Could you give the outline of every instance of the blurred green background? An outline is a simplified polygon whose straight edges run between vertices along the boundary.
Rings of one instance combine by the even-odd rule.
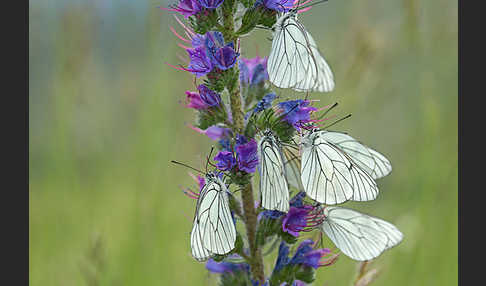
[[[191,257],[189,239],[195,202],[181,194],[180,187],[194,185],[186,169],[168,163],[172,158],[200,168],[212,142],[186,127],[194,118],[193,112],[181,106],[186,88],[194,90],[193,79],[188,73],[176,71],[163,63],[180,63],[176,55],[184,53],[169,30],[169,25],[181,30],[172,15],[155,7],[166,6],[170,3],[157,1],[102,0],[41,0],[30,1],[29,38],[29,124],[29,209],[30,285],[215,285],[216,279]],[[340,102],[336,115],[354,114],[334,128],[347,132],[388,156],[395,167],[391,175],[378,181],[381,193],[376,202],[345,204],[396,224],[406,237],[398,247],[386,252],[371,265],[382,270],[374,285],[457,285],[457,163],[457,76],[457,1],[396,0],[392,1],[333,0],[317,6],[300,17],[318,43],[335,74],[336,90],[329,94],[312,94],[313,98],[321,99],[320,105]],[[357,263],[342,255],[335,265],[317,270],[316,285],[351,285],[355,276]],[[268,31],[257,31],[242,40],[242,56],[268,55],[270,44]],[[283,96],[292,96],[292,92],[284,91]]]

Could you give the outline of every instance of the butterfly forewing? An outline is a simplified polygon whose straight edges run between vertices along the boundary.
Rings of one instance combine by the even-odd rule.
[[[380,219],[369,216],[350,209],[335,207],[325,207],[324,212],[326,218],[321,226],[322,230],[344,254],[355,260],[362,261],[370,260],[377,257],[385,250],[398,244],[403,239],[403,234],[393,225]]]
[[[211,178],[206,178],[206,184],[201,191],[198,202],[194,224],[193,231],[191,235],[191,242],[194,241],[193,246],[194,247],[199,247],[199,238],[201,246],[212,254],[225,254],[231,251],[234,247],[236,239],[236,231],[230,210],[228,199],[228,191],[224,183],[216,176]],[[199,252],[203,258],[207,253],[203,251],[197,251],[193,248],[193,254]],[[198,236],[195,232],[199,232]]]
[[[263,208],[271,210],[277,210],[283,212],[287,212],[289,208],[289,192],[287,183],[284,172],[284,165],[281,154],[281,148],[279,144],[273,136],[263,136],[258,146],[260,164],[259,168],[260,174],[260,187],[262,206]]]
[[[343,151],[335,145],[323,139],[320,135],[322,131],[310,132],[304,136],[302,146],[301,173],[301,178],[304,190],[309,197],[321,203],[331,205],[342,203],[349,200],[364,201],[375,199],[378,193],[378,189],[375,181],[364,171]]]
[[[374,150],[366,146],[352,137],[344,133],[338,132],[323,131],[321,136],[326,140],[336,145],[346,152],[360,168],[369,174],[372,178],[377,179],[388,175],[392,170],[391,164],[386,157]]]

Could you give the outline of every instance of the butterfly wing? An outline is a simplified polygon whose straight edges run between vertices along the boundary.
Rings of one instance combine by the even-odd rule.
[[[321,229],[344,254],[355,260],[364,261],[370,260],[380,255],[383,251],[400,243],[403,238],[403,234],[393,225],[378,218],[366,215],[350,209],[338,207],[325,207],[324,212],[326,218],[321,225]]]
[[[283,212],[287,212],[289,208],[289,192],[287,182],[285,178],[284,167],[279,145],[275,140],[267,136],[263,136],[258,146],[260,165],[259,169],[260,173],[260,187],[262,206],[263,208],[271,210],[277,210]]]
[[[334,88],[334,84],[332,72],[324,59],[318,50],[314,40],[303,25],[298,21],[295,14],[288,13],[280,16],[277,22],[271,51],[268,60],[268,72],[270,81],[279,88],[292,88],[298,91],[313,91],[326,92],[330,91]]]
[[[193,228],[191,232],[191,245],[192,255],[196,260],[200,261],[204,261],[208,259],[211,255],[211,253],[203,246],[202,241],[201,235],[200,226],[197,220],[197,216],[196,216],[193,223]]]
[[[301,178],[301,162],[299,153],[298,149],[296,149],[289,147],[284,147],[282,148],[284,160],[285,175],[287,179],[289,185],[294,187],[298,189],[299,191],[303,191],[304,189]]]
[[[308,134],[304,136],[302,146],[301,173],[301,179],[305,191],[309,197],[321,203],[330,205],[342,203],[349,200],[362,201],[374,200],[378,194],[378,188],[375,181],[364,171],[344,152],[338,147],[320,137],[321,131]]]
[[[200,195],[196,212],[196,217],[195,222],[198,226],[194,227],[199,234],[202,247],[209,251],[210,253],[223,255],[229,252],[234,248],[236,239],[236,231],[230,210],[228,198],[228,191],[225,185],[219,178],[215,178],[207,183],[202,190]],[[204,257],[205,252],[201,252]],[[197,243],[195,246],[199,246]]]
[[[372,178],[377,179],[386,176],[392,171],[392,167],[390,161],[384,156],[378,152],[366,146],[352,137],[344,133],[338,132],[322,131],[322,137],[326,140],[338,146],[349,155],[358,166],[369,174]]]

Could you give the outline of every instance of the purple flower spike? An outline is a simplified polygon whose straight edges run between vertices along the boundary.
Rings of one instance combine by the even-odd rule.
[[[194,49],[187,49],[190,58],[190,62],[188,66],[187,70],[196,75],[197,79],[198,78],[207,74],[213,69],[213,66],[211,61],[209,57],[207,56],[206,51],[203,47],[197,47]]]
[[[210,9],[214,9],[220,6],[223,2],[223,0],[198,0],[203,7]]]
[[[253,139],[252,139],[245,144],[236,144],[236,151],[238,159],[238,168],[248,173],[254,173],[258,164],[257,147],[257,142]]]
[[[229,151],[220,151],[214,158],[214,160],[218,162],[216,166],[219,170],[224,171],[231,170],[235,165],[236,167],[236,160],[233,155],[233,153]]]
[[[215,106],[219,106],[221,101],[221,99],[220,95],[207,87],[203,84],[202,84],[197,87],[200,93],[200,97],[203,102],[209,106],[213,107]]]
[[[279,103],[279,106],[284,117],[284,121],[285,121],[292,125],[295,129],[299,130],[303,123],[311,122],[312,121],[310,117],[311,112],[317,111],[317,108],[308,105],[311,103],[307,100],[290,100],[292,101],[287,101]]]

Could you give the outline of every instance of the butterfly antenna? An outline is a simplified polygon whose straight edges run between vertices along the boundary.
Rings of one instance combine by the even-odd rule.
[[[208,173],[208,166],[210,162],[209,163],[213,150],[214,150],[214,146],[212,146],[211,149],[209,156],[207,157],[206,168],[206,173]]]
[[[322,114],[317,119],[319,120],[323,118],[333,109],[339,104],[337,102],[335,103]]]
[[[321,130],[324,129],[326,129],[346,119],[350,117],[351,117],[352,114],[348,114],[348,115],[338,120],[337,120],[329,125],[327,126],[322,127]]]
[[[300,106],[300,104],[296,104],[296,105],[292,107],[289,111],[283,114],[278,117],[277,116],[277,120],[273,123],[276,124],[283,118],[298,107]],[[272,125],[271,127],[273,130],[274,125]]]
[[[172,163],[183,166],[198,172],[202,174],[206,174],[204,172],[188,165],[180,162],[174,161],[176,160],[171,160],[171,164]]]

